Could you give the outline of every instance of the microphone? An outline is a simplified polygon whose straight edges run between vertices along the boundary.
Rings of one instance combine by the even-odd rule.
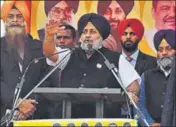
[[[15,109],[18,108],[19,105],[32,94],[34,90],[38,87],[52,74],[64,61],[68,56],[69,58],[69,56],[72,52],[71,51],[69,52],[65,55],[63,59],[61,59],[57,65],[51,70],[50,70],[48,74],[47,74],[41,79],[37,85],[33,87],[33,88],[27,95],[22,98],[22,101],[21,99],[19,103],[15,105]],[[64,52],[63,50],[62,52]]]
[[[74,48],[74,49],[82,47],[81,46],[81,42],[77,42]]]
[[[87,44],[87,46],[88,50],[92,50],[92,46],[93,48],[92,44],[88,43],[90,44]]]
[[[71,49],[65,49],[65,50],[54,53],[50,55],[37,58],[36,58],[32,61],[30,62],[38,63],[40,59],[41,60],[44,59],[48,57],[50,57],[54,55],[56,55],[62,53],[63,53],[70,50]]]
[[[70,50],[68,49],[65,50],[51,54],[51,55],[41,57],[33,59],[28,65],[25,70],[20,81],[20,83],[17,83],[17,85],[15,89],[13,102],[13,106],[11,111],[9,115],[9,113],[4,115],[1,119],[1,123],[9,122],[11,122],[6,120],[10,120],[13,119],[14,113],[16,109],[16,105],[20,95],[21,91],[22,88],[25,81],[25,77],[28,70],[30,66],[34,63],[36,64],[37,63],[41,60],[46,58],[60,53],[63,53]]]
[[[123,84],[123,82],[120,75],[118,70],[114,64],[109,62],[109,61],[105,56],[103,53],[96,49],[95,49],[104,59],[105,61],[104,62],[108,69],[111,71],[115,78],[119,83],[121,87],[129,99],[133,105],[137,112],[137,116],[138,115],[140,119],[141,117],[143,121],[146,126],[149,126],[149,124],[143,114],[138,107],[131,97],[129,95],[126,89]],[[90,46],[89,46],[90,48],[92,47]]]
[[[17,84],[16,88],[15,93],[17,93],[18,90],[16,89],[21,89],[23,86],[25,79],[24,79],[27,72],[30,66],[34,63],[36,64],[37,63],[41,60],[51,56],[66,52],[67,51],[69,51],[69,49],[65,49],[67,50],[60,51],[47,56],[45,56],[33,59],[28,65],[25,70],[21,79],[20,83]],[[15,103],[17,101],[16,99]],[[19,92],[19,94],[20,94],[20,93]],[[15,95],[16,95],[17,94],[15,94]],[[19,95],[18,94],[18,96],[19,96]],[[18,98],[17,97],[17,99],[18,99]]]

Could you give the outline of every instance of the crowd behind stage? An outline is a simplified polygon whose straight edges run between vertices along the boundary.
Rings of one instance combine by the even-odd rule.
[[[129,12],[131,7],[126,7],[123,2],[111,1],[105,1],[99,4],[106,4],[108,8],[98,8],[99,14],[91,13],[84,14],[78,21],[77,31],[69,22],[77,9],[77,5],[61,0],[53,7],[48,6],[46,12],[49,18],[45,28],[38,31],[41,36],[40,40],[34,39],[29,33],[28,22],[29,14],[26,10],[27,8],[22,1],[11,1],[4,2],[1,11],[1,17],[5,24],[5,36],[1,38],[1,118],[6,114],[11,111],[18,86],[25,74],[24,81],[17,103],[19,105],[14,115],[16,120],[43,119],[57,119],[62,118],[62,103],[50,101],[41,96],[33,96],[33,95],[21,102],[22,98],[29,93],[45,75],[61,62],[60,66],[39,86],[42,87],[65,88],[122,88],[119,82],[115,78],[104,62],[104,57],[114,64],[122,81],[123,88],[126,89],[127,93],[139,108],[150,126],[175,126],[175,113],[176,115],[175,96],[176,85],[175,76],[176,35],[175,28],[175,1],[159,1],[153,1],[153,13],[155,20],[158,20],[153,31],[145,31],[142,21],[135,18],[125,18]],[[104,118],[129,118],[130,114],[133,118],[138,114],[130,102],[130,107],[125,103],[110,102],[105,100],[104,107]],[[72,104],[72,113],[71,118],[95,118],[95,104],[90,102],[78,102]],[[150,41],[151,51],[157,54],[153,56],[144,52],[140,47],[140,43],[144,37]],[[137,119],[141,126],[145,125],[142,119]],[[36,61],[32,61],[37,58],[43,58]],[[133,5],[135,1],[131,1]],[[119,20],[114,19],[119,18]]]

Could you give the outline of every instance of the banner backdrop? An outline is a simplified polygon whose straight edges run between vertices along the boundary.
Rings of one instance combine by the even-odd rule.
[[[90,0],[72,0],[38,1],[33,1],[25,0],[31,14],[30,32],[33,37],[39,39],[43,42],[45,33],[44,31],[45,25],[48,20],[55,20],[61,23],[66,22],[77,28],[77,22],[81,16],[87,13],[99,13],[107,18],[111,25],[111,36],[107,38],[112,42],[113,50],[120,51],[121,47],[119,42],[119,38],[117,36],[117,27],[119,22],[125,18],[136,18],[140,20],[143,24],[145,28],[145,33],[143,38],[139,45],[141,51],[152,56],[156,56],[156,51],[153,44],[153,37],[156,32],[160,29],[175,29],[175,5],[172,0],[168,1],[163,1],[163,0],[156,2],[156,0],[147,1],[129,0]],[[1,33],[5,32],[1,28]]]

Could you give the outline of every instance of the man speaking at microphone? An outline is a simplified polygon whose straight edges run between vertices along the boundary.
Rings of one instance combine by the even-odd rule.
[[[139,84],[140,78],[138,74],[122,55],[111,51],[103,47],[103,40],[109,36],[110,32],[110,26],[107,20],[103,16],[93,13],[89,13],[91,14],[86,14],[82,16],[78,22],[78,32],[80,36],[80,41],[81,43],[80,48],[76,48],[72,53],[61,66],[62,71],[61,82],[61,87],[76,88],[82,87],[87,88],[106,88],[104,87],[113,88],[120,88],[120,86],[109,69],[108,69],[104,63],[104,59],[97,50],[103,53],[106,58],[118,68],[121,77],[123,82],[124,87],[125,87],[135,102],[138,99],[136,95],[139,91]],[[90,118],[95,117],[95,104],[84,103],[82,104],[72,105],[72,118]],[[54,52],[58,52],[58,48],[55,47],[54,39],[53,35],[59,31],[59,26],[51,25],[46,30],[46,35],[43,47],[44,49],[44,54],[47,56],[54,53]],[[111,118],[116,117],[120,117],[120,110],[119,105],[113,104],[115,105],[109,105],[105,104],[105,108],[104,117],[107,117]],[[53,66],[63,59],[59,55],[55,55],[48,58],[48,64],[52,65]],[[55,112],[58,114],[61,112]],[[58,86],[58,84],[55,85]]]
[[[6,30],[5,36],[1,38],[1,67],[0,65],[1,71],[0,79],[1,81],[1,117],[5,115],[5,113],[10,110],[6,110],[8,109],[12,109],[15,90],[17,86],[18,83],[20,83],[21,79],[24,74],[24,72],[28,66],[31,61],[36,58],[44,56],[43,55],[42,46],[42,42],[35,40],[28,34],[27,29],[27,27],[29,31],[29,29],[26,22],[29,20],[29,12],[27,8],[27,6],[24,1],[5,1],[2,7],[1,11],[1,15],[3,20],[5,24],[5,32]],[[26,74],[24,83],[21,91],[20,98],[24,97],[39,81],[43,76],[44,75],[45,67],[47,67],[46,61],[43,59],[37,63],[33,63],[29,68],[29,69]],[[29,117],[34,112],[35,108],[36,101],[31,99],[26,99],[19,105],[17,115],[18,119],[25,119]]]

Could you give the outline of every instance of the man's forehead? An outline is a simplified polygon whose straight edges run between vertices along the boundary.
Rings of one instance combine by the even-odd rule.
[[[12,8],[9,13],[10,14],[22,14],[18,9]]]
[[[157,1],[157,5],[158,7],[165,6],[175,6],[175,1],[174,0],[170,0],[166,1],[159,0]]]
[[[71,34],[71,30],[67,29],[66,30],[64,29],[62,30],[61,30],[55,34],[58,36],[61,35],[70,35]]]
[[[134,32],[132,28],[133,27],[128,26],[125,30],[125,32]]]
[[[112,1],[109,6],[108,8],[113,8],[111,7],[115,8],[119,8],[122,9],[118,2],[116,1]]]
[[[57,3],[54,7],[56,7],[62,9],[66,9],[64,8],[70,7],[65,1],[61,1]]]

